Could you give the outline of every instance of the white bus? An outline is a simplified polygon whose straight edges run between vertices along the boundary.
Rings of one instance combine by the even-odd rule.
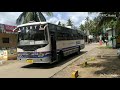
[[[84,34],[78,30],[71,29],[66,27],[64,27],[49,23],[45,22],[34,22],[32,23],[28,23],[17,26],[18,27],[14,30],[18,32],[18,43],[17,52],[18,54],[17,59],[20,60],[25,61],[31,63],[53,63],[63,59],[64,57],[74,53],[78,53],[79,54],[81,49],[83,49],[85,47]]]

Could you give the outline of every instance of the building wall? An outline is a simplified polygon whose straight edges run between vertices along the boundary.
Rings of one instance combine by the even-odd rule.
[[[0,33],[0,48],[6,48],[17,47],[17,34],[10,34],[4,33]],[[9,38],[9,43],[3,43],[3,39],[2,41],[3,38]]]

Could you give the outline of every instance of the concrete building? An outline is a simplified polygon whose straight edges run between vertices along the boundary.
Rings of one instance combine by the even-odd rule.
[[[0,48],[6,48],[10,47],[8,48],[13,47],[17,47],[17,36],[16,32],[13,32],[13,29],[17,26],[13,26],[4,24],[0,24]]]
[[[116,36],[116,32],[115,29],[109,28],[106,29],[106,32],[108,37],[108,45],[109,47],[113,47],[114,48],[120,47],[119,43],[120,44],[120,38],[113,38],[114,37]],[[112,39],[113,38],[113,39]]]
[[[17,34],[10,34],[4,33],[0,33],[0,48],[6,48],[15,47],[16,49],[17,45]]]
[[[0,24],[0,60],[4,60],[2,59],[6,60],[15,59],[17,58],[17,49],[16,51],[17,47],[17,33],[15,32],[13,32],[13,30],[16,26],[7,25],[3,24]]]

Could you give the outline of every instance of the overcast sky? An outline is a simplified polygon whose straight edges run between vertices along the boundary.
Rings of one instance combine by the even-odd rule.
[[[44,14],[45,18],[46,16],[47,21],[55,24],[58,24],[59,21],[62,21],[60,22],[66,24],[67,20],[70,18],[73,22],[74,25],[78,27],[82,22],[82,25],[85,21],[85,19],[87,16],[91,18],[89,19],[92,19],[98,15],[97,13],[92,14],[88,14],[88,12],[53,12],[53,16],[51,17],[49,17]],[[17,18],[18,18],[18,16],[23,12],[0,12],[0,22],[1,24],[16,25],[15,23]]]

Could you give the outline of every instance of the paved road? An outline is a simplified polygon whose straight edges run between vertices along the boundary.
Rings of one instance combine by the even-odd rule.
[[[73,62],[77,59],[81,57],[85,52],[89,51],[94,48],[100,45],[98,44],[94,43],[92,44],[86,45],[85,49],[81,50],[81,54],[82,55],[76,55],[71,56],[68,58],[63,62],[63,61],[56,64],[51,65],[51,66],[44,64],[29,64],[25,62],[16,61],[13,63],[11,63],[7,65],[0,66],[0,78],[49,78],[56,73],[67,66],[68,65]]]

